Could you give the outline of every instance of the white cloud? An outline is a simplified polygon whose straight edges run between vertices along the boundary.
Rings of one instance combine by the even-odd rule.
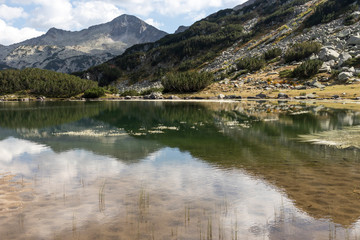
[[[43,145],[40,145],[29,141],[12,138],[10,138],[0,141],[0,163],[9,163],[15,159],[15,158],[25,154],[38,154],[46,150],[48,148]]]
[[[120,8],[125,9],[127,13],[135,14],[141,16],[148,16],[153,13],[154,14],[160,14],[164,16],[177,16],[185,14],[195,13],[210,8],[221,8],[225,6],[234,7],[246,1],[246,0],[188,0],[176,0],[178,1],[171,0],[125,0],[121,1],[117,0],[111,0],[107,1],[112,3]]]
[[[146,19],[145,22],[148,23],[148,24],[153,26],[159,29],[163,26],[165,25],[161,23],[154,20],[155,19],[150,18],[148,19]]]
[[[113,4],[102,1],[98,1],[82,2],[78,1],[73,3],[74,7],[72,13],[73,17],[74,18],[78,29],[93,25],[110,21],[124,13],[124,12],[117,7]]]
[[[17,7],[10,7],[4,4],[1,4],[0,7],[0,19],[10,20],[22,17],[26,17],[27,14],[24,12],[23,8]]]
[[[224,4],[222,0],[196,0],[198,1],[190,0],[182,0],[178,1],[168,0],[161,0],[153,3],[151,4],[156,7],[156,11],[157,11],[163,15],[167,15],[176,16],[184,14],[187,14],[196,12],[201,11],[206,8],[213,7],[220,7]]]
[[[7,45],[8,45],[26,40],[30,38],[36,37],[41,35],[45,33],[44,32],[38,31],[32,28],[24,27],[26,28],[20,28],[20,29],[7,25],[4,21],[0,19],[0,44]]]
[[[97,0],[93,1],[85,1],[55,0],[50,1],[46,0],[30,0],[34,7],[30,15],[29,20],[31,27],[47,30],[52,27],[54,27],[66,30],[78,30],[97,24],[108,22],[125,12],[119,8],[115,4],[105,1],[101,1]],[[18,2],[22,0],[17,0]]]
[[[73,19],[72,12],[72,5],[69,0],[54,0],[50,1],[46,0],[33,0],[38,5],[31,14],[30,20],[32,27],[45,29],[48,28],[55,27],[68,30],[73,28],[72,23]]]
[[[192,13],[188,14],[188,18],[195,22],[196,21],[198,21],[206,17],[207,16],[205,12],[201,11],[203,12],[199,12],[191,14]]]

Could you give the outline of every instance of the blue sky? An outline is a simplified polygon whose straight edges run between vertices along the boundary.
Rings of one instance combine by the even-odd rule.
[[[66,30],[80,30],[93,25],[107,22],[122,14],[129,14],[134,15],[144,20],[148,23],[156,27],[169,33],[173,32],[181,25],[189,25],[221,9],[231,8],[246,1],[244,0],[87,0],[0,0],[0,44],[7,45],[25,40],[45,33],[49,28],[54,27]]]

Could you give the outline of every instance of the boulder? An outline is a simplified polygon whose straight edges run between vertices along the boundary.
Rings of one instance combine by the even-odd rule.
[[[335,60],[331,60],[326,62],[327,66],[334,67],[336,64]]]
[[[356,34],[358,35],[354,35],[350,36],[350,37],[347,42],[348,45],[359,45],[360,43],[360,35]]]
[[[317,88],[325,88],[325,85],[324,85],[317,81],[316,81],[312,83],[312,87],[313,86]]]
[[[349,72],[343,72],[338,75],[338,80],[341,81],[346,81],[352,77],[353,77],[353,73]]]
[[[158,92],[155,92],[151,93],[149,96],[148,94],[149,98],[150,99],[163,99],[163,97],[162,93]]]
[[[177,100],[181,99],[177,96],[173,95],[169,96],[167,99],[173,100]]]
[[[295,86],[295,89],[298,90],[302,90],[306,89],[306,86],[302,85],[299,85]]]
[[[279,93],[278,95],[278,99],[288,99],[289,97],[287,94],[283,93]]]
[[[345,29],[341,31],[337,34],[338,37],[343,38],[344,38],[350,35],[351,34],[351,30],[349,29]]]
[[[226,98],[224,99],[240,99],[243,97],[239,96],[233,95],[228,95],[224,97]]]
[[[329,82],[330,78],[325,76],[323,76],[318,80],[323,83],[325,82]]]
[[[276,72],[270,72],[265,75],[267,76],[278,75],[280,73]]]
[[[325,47],[321,48],[321,49],[319,53],[319,58],[323,61],[338,60],[340,54],[336,51],[332,49]]]
[[[341,66],[348,60],[352,58],[352,57],[349,53],[345,52],[342,52],[344,53],[340,54],[339,59],[339,64],[337,65]]]
[[[354,11],[351,15],[355,17],[360,17],[360,11]]]
[[[331,71],[331,67],[329,65],[328,66],[326,62],[324,62],[319,70],[320,73],[330,73]]]
[[[267,95],[266,95],[262,93],[261,93],[257,95],[256,94],[256,98],[260,99],[264,99],[267,98]]]
[[[44,101],[45,99],[45,97],[44,96],[40,96],[39,98],[38,96],[36,100],[39,101]]]
[[[309,58],[310,60],[314,60],[320,58],[315,54],[313,53]]]
[[[314,94],[307,94],[306,97],[308,99],[316,99],[318,96]]]

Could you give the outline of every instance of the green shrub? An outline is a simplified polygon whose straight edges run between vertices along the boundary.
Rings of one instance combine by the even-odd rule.
[[[235,80],[239,79],[242,75],[247,73],[247,70],[243,70],[238,72],[230,79]]]
[[[357,68],[360,67],[360,58],[350,58],[352,59],[348,59],[344,64],[346,66],[352,67],[352,66]]]
[[[352,8],[351,4],[357,1],[355,0],[329,0],[317,6],[317,7],[315,11],[304,23],[305,27],[309,27],[322,23],[326,23],[338,18],[340,15],[346,12]]]
[[[264,53],[264,57],[266,61],[271,60],[279,56],[281,56],[282,52],[283,51],[279,48],[275,48],[271,49],[267,51]]]
[[[347,15],[349,16],[345,17],[344,21],[344,25],[348,26],[352,25],[360,20],[358,16],[357,18],[355,15]]]
[[[140,94],[135,90],[126,90],[128,91],[124,91],[123,93],[119,94],[124,97],[127,96],[139,96]]]
[[[338,75],[342,72],[339,70],[332,70],[331,73],[331,78],[334,79],[338,79]]]
[[[293,75],[293,71],[291,70],[284,70],[279,72],[279,76],[282,78],[291,78]]]
[[[294,69],[293,73],[293,77],[295,77],[303,79],[309,78],[317,74],[323,63],[322,61],[318,60],[309,60],[303,63],[295,69]]]
[[[196,92],[201,90],[208,86],[214,81],[214,77],[212,73],[204,72],[200,73],[196,72],[192,72],[188,71],[190,72],[185,72],[171,73],[167,74],[165,78],[162,79],[162,84],[164,87],[164,92],[178,92],[182,93],[189,92]]]
[[[281,60],[281,57],[279,56],[277,57],[267,61],[267,64],[271,64],[277,62]]]
[[[86,98],[97,98],[101,97],[105,95],[105,90],[103,88],[97,87],[96,88],[92,88],[85,91],[83,97]]]
[[[99,86],[105,86],[115,81],[122,76],[120,69],[113,65],[108,64],[104,63],[106,64],[102,64],[97,67],[98,69],[102,74],[102,76],[98,81]]]
[[[250,72],[259,70],[265,65],[265,61],[263,58],[259,57],[248,57],[241,59],[236,63],[238,70],[247,70]]]
[[[111,85],[105,87],[106,93],[113,94],[118,94],[119,91],[117,87],[113,86],[109,86]]]
[[[287,63],[294,61],[299,61],[309,57],[314,53],[317,54],[320,50],[322,45],[320,43],[312,41],[308,41],[308,42],[299,43],[295,44],[289,48],[285,54],[284,58]]]

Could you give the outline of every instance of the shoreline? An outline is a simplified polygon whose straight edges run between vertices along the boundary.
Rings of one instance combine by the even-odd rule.
[[[181,102],[214,103],[228,103],[251,102],[265,102],[281,104],[281,103],[288,104],[301,104],[324,105],[331,105],[331,107],[338,105],[337,107],[347,105],[347,109],[350,105],[360,109],[360,100],[354,99],[299,99],[289,98],[285,99],[271,98],[258,99],[254,98],[224,99],[209,99],[189,98],[169,99],[165,98],[159,99],[146,99],[138,97],[129,99],[121,98],[109,98],[87,99],[52,99],[47,99],[43,100],[31,99],[23,100],[25,99],[18,99],[4,100],[0,101],[0,103],[15,103],[54,102]]]

